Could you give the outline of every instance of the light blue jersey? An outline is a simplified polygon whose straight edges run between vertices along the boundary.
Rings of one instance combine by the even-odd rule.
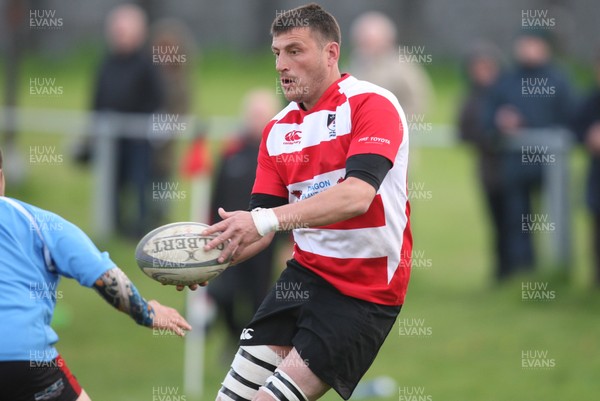
[[[58,340],[58,336],[50,326],[58,294],[57,287],[61,276],[76,279],[82,286],[91,287],[102,274],[115,266],[106,252],[101,253],[83,231],[76,226],[55,214],[13,199],[0,197],[0,361],[51,361],[58,355],[54,345]],[[44,248],[48,257],[44,258]]]

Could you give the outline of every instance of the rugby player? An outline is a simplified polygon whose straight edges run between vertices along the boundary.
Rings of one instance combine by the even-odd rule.
[[[59,338],[50,325],[58,296],[57,287],[61,276],[75,279],[83,286],[92,287],[112,306],[128,315],[137,323],[144,326],[169,330],[182,337],[191,327],[176,310],[162,305],[154,300],[146,301],[125,274],[111,260],[106,252],[101,253],[87,236],[76,226],[57,215],[15,199],[4,197],[5,183],[2,162],[2,153],[0,148],[0,399],[14,401],[50,400],[55,401],[90,401],[89,397],[79,384],[54,346]]]
[[[217,396],[220,401],[270,400],[293,401],[316,400],[331,388],[347,400],[375,358],[403,305],[410,274],[412,239],[409,220],[410,209],[407,195],[408,133],[405,115],[395,96],[385,89],[340,72],[338,65],[341,40],[339,27],[334,17],[315,3],[277,14],[271,26],[272,46],[281,89],[289,103],[264,129],[249,211],[218,211],[223,220],[206,229],[205,234],[220,233],[206,248],[226,244],[220,259],[232,256],[235,264],[265,248],[277,231],[293,230],[295,244],[293,257],[252,320],[242,332],[239,350]]]

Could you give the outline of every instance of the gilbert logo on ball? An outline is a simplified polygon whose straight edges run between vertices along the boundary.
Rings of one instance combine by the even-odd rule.
[[[137,263],[141,270],[151,278],[164,284],[177,285],[189,285],[208,281],[217,276],[230,265],[229,259],[224,263],[220,263],[216,260],[224,248],[223,244],[209,251],[204,251],[204,246],[213,239],[215,235],[205,236],[201,234],[208,226],[205,224],[193,222],[179,222],[169,224],[156,228],[141,239],[137,246],[135,255]]]

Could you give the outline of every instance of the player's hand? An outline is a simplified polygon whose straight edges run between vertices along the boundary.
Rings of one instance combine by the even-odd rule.
[[[167,329],[181,337],[185,336],[185,331],[189,331],[193,329],[190,324],[180,315],[178,311],[172,308],[161,305],[158,301],[152,300],[147,303],[154,309],[153,328]]]
[[[225,243],[225,247],[218,258],[218,263],[223,263],[231,258],[235,259],[236,255],[240,255],[247,246],[261,239],[262,237],[257,230],[250,212],[244,211],[240,211],[226,212],[222,207],[218,211],[223,220],[207,228],[202,234],[207,235],[215,234],[221,232],[218,236],[206,245],[203,249],[209,250]]]

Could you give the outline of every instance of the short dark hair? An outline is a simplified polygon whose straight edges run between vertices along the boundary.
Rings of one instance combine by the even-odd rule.
[[[271,26],[271,35],[273,36],[290,31],[293,29],[306,27],[317,33],[326,41],[332,41],[341,44],[341,36],[339,24],[333,16],[319,5],[315,3],[312,3],[289,10],[278,12]]]

